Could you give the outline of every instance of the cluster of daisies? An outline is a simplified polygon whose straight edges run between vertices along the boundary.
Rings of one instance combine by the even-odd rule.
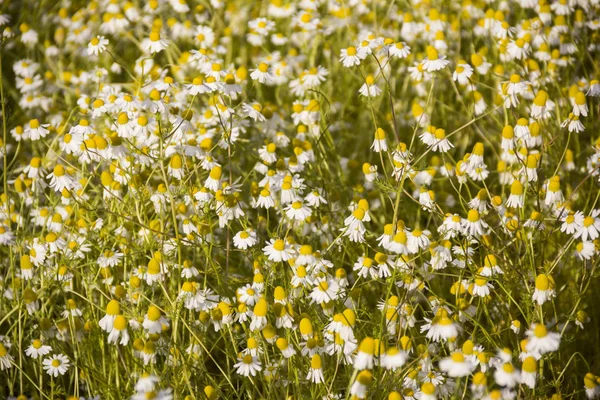
[[[600,288],[600,2],[596,0],[468,0],[456,1],[271,0],[263,3],[237,0],[61,1],[55,3],[31,1],[0,3],[1,141],[0,252],[0,397],[12,399],[215,399],[220,398],[435,399],[600,398],[597,292]]]

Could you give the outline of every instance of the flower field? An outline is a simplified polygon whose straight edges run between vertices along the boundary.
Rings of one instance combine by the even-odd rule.
[[[600,391],[600,0],[147,0],[5,0],[0,2],[0,159],[0,399],[287,399],[595,399]]]

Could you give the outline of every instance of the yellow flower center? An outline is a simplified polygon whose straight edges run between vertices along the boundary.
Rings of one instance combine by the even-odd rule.
[[[479,211],[475,210],[469,210],[467,219],[468,219],[469,222],[476,222],[480,220],[480,215]]]
[[[149,39],[154,42],[156,42],[160,40],[160,36],[159,32],[154,31],[150,33]]]
[[[546,327],[542,324],[537,324],[533,332],[536,337],[538,338],[542,338],[546,337],[548,332],[547,331]]]
[[[280,239],[278,239],[274,242],[273,247],[276,251],[283,251],[285,248],[285,244],[284,240]]]
[[[265,63],[260,63],[258,67],[258,70],[263,73],[266,73],[268,70],[269,66]]]
[[[464,363],[465,359],[463,354],[459,352],[454,352],[451,356],[451,358],[454,362],[459,363]]]
[[[161,313],[159,309],[155,306],[150,306],[148,310],[148,319],[152,321],[157,321],[161,317]]]

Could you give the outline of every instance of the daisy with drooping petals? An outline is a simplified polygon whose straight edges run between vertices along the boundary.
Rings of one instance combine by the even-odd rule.
[[[523,362],[521,372],[521,376],[520,381],[531,389],[535,388],[537,377],[537,362],[534,357],[528,356]]]
[[[532,354],[539,354],[540,356],[547,353],[557,351],[560,344],[560,334],[555,332],[551,332],[542,324],[534,324],[526,333],[528,340],[526,347],[526,351]]]
[[[25,354],[31,358],[36,359],[39,357],[44,356],[52,351],[52,347],[47,345],[43,344],[42,340],[36,339],[32,341],[30,346],[25,350]]]
[[[0,341],[0,371],[3,371],[12,367],[12,363],[14,362],[14,358],[8,352],[8,348],[10,348],[9,344],[5,344]]]
[[[141,45],[142,49],[148,53],[153,54],[158,53],[165,49],[169,45],[169,41],[161,38],[160,32],[156,31],[152,31],[149,36],[149,37],[143,40]]]
[[[117,343],[118,340],[121,346],[125,346],[129,343],[130,337],[127,331],[127,319],[122,315],[117,315],[114,320],[113,327],[108,337],[108,343]]]
[[[446,67],[449,63],[445,56],[440,57],[435,47],[431,46],[427,46],[426,51],[427,56],[423,62],[423,68],[428,72],[433,72],[438,71]]]
[[[76,184],[76,180],[70,176],[68,172],[64,166],[58,163],[54,168],[52,172],[45,177],[50,180],[49,186],[57,192],[61,192],[65,189],[70,190],[74,188]]]
[[[311,363],[309,371],[307,375],[306,379],[313,383],[319,384],[320,383],[324,383],[324,377],[322,369],[322,360],[320,354],[314,354],[311,359]]]
[[[520,379],[520,374],[519,370],[514,367],[510,361],[507,361],[503,363],[499,363],[494,373],[494,378],[497,384],[504,387],[512,388],[518,384]]]
[[[368,370],[362,370],[357,376],[351,387],[350,393],[354,396],[359,399],[363,399],[366,397],[367,389],[371,384],[373,379],[372,373]]]
[[[455,351],[448,357],[441,360],[439,364],[440,370],[448,374],[449,377],[460,377],[470,375],[476,366],[466,359],[463,353],[459,351]]]
[[[375,133],[375,137],[372,145],[371,148],[373,151],[378,153],[387,151],[388,149],[387,143],[386,140],[386,134],[384,130],[378,127]]]
[[[408,57],[411,52],[411,47],[409,46],[404,42],[396,42],[396,43],[389,45],[388,48],[389,55],[392,57],[400,58],[400,59]]]
[[[287,217],[293,220],[299,221],[303,221],[310,217],[312,213],[311,209],[305,205],[301,200],[297,200],[286,206],[285,210]]]
[[[541,305],[555,296],[554,285],[554,281],[551,276],[544,274],[540,274],[536,277],[535,284],[535,289],[533,294],[532,299],[540,305]]]
[[[49,130],[50,124],[42,124],[36,119],[31,119],[24,129],[23,137],[31,140],[36,141],[42,138],[45,138],[49,134]]]
[[[510,195],[506,203],[506,207],[518,208],[522,208],[524,204],[524,191],[523,184],[518,180],[514,180],[511,186],[510,191]]]
[[[376,84],[375,82],[375,78],[371,75],[370,75],[365,78],[365,83],[360,87],[359,92],[362,96],[369,97],[375,97],[379,96],[382,91]]]
[[[575,97],[574,101],[573,102],[573,112],[572,110],[573,115],[577,117],[581,116],[585,116],[584,117],[588,115],[588,107],[586,101],[585,94],[582,92],[578,92]]]
[[[267,84],[271,84],[275,80],[275,76],[271,73],[269,65],[265,63],[262,63],[257,66],[257,68],[252,71],[250,75],[251,79],[258,81],[260,83]]]

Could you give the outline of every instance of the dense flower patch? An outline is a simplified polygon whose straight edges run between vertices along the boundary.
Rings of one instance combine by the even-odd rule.
[[[595,398],[600,396],[599,258],[600,246],[600,4],[599,0],[464,0],[458,1],[276,0],[22,1],[0,2],[1,139],[0,252],[0,397],[14,399],[259,399],[434,399]]]

